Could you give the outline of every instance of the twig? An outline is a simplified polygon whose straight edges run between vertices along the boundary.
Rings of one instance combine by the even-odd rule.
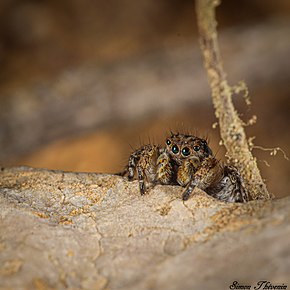
[[[246,188],[252,199],[270,199],[272,196],[268,191],[258,169],[256,159],[252,154],[249,147],[244,128],[243,123],[233,105],[232,97],[236,88],[230,86],[227,81],[226,74],[223,68],[218,43],[216,27],[215,8],[219,3],[219,1],[213,0],[196,0],[196,9],[200,40],[200,46],[203,54],[204,64],[207,71],[208,78],[212,93],[212,97],[215,110],[215,114],[219,122],[220,131],[221,137],[226,148],[228,161],[238,168],[245,182]]]

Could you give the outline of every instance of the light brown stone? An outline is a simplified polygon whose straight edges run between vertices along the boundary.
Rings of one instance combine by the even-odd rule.
[[[289,242],[290,232],[290,198],[270,201],[255,201],[244,204],[233,204],[220,202],[197,190],[192,198],[184,203],[181,198],[182,187],[157,185],[147,196],[140,196],[137,182],[128,182],[119,176],[87,173],[69,173],[22,167],[2,170],[0,174],[0,263],[1,267],[0,280],[1,289],[171,289],[229,289],[229,285],[234,281],[238,281],[242,284],[253,285],[260,280],[266,279],[272,283],[289,284],[290,254]]]

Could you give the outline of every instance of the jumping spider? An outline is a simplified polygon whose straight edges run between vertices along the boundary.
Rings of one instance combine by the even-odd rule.
[[[229,165],[225,165],[215,158],[206,140],[192,135],[173,133],[166,140],[166,144],[164,148],[159,146],[150,144],[143,146],[131,154],[128,164],[121,176],[127,176],[129,180],[138,179],[141,195],[145,194],[149,188],[158,184],[179,185],[185,188],[181,198],[186,201],[192,193],[195,187],[202,189],[208,194],[220,200],[231,202],[245,202],[249,200],[248,196],[244,188],[242,179],[238,171],[235,167]]]

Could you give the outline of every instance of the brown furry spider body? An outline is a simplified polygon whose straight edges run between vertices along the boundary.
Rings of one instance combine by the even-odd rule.
[[[186,188],[182,195],[182,200],[187,200],[191,195],[195,187],[202,189],[210,195],[218,199],[229,202],[244,202],[248,201],[248,197],[243,185],[243,181],[238,171],[235,167],[228,165],[224,165],[214,157],[212,151],[208,145],[206,140],[192,135],[182,134],[177,133],[172,135],[166,139],[166,145],[164,148],[150,144],[143,146],[131,154],[127,167],[121,175],[127,176],[130,181],[137,177],[139,184],[141,195],[145,194],[149,188],[157,184],[179,185]]]

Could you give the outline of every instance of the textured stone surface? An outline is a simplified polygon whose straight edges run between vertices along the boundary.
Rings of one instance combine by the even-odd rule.
[[[195,196],[185,203],[180,199],[182,188],[167,186],[156,186],[147,196],[139,196],[138,182],[128,182],[117,176],[87,173],[69,173],[26,168],[2,169],[0,176],[0,289],[227,289],[232,282],[236,280],[248,285],[263,279],[276,283],[289,284],[290,254],[289,242],[290,232],[290,198],[264,202],[258,201],[245,204],[227,204],[215,200],[200,191],[196,191]]]

